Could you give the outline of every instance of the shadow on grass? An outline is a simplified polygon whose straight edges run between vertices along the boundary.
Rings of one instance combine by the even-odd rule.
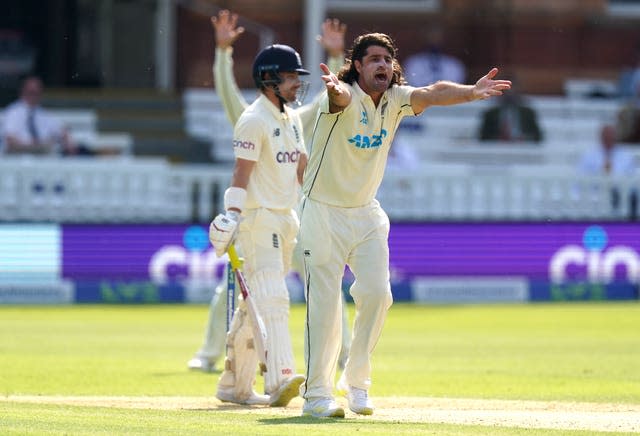
[[[343,418],[317,418],[309,416],[294,416],[292,417],[262,418],[257,420],[259,423],[267,425],[299,424],[307,425],[312,424],[323,425],[335,423],[335,424],[342,423],[348,423],[354,421]]]

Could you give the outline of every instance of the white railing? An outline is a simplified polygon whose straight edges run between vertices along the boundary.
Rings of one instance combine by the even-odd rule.
[[[77,222],[81,223],[104,222],[206,222],[223,209],[223,194],[230,181],[232,168],[228,165],[173,165],[162,159],[136,159],[128,157],[100,158],[50,158],[26,156],[0,158],[0,222]],[[625,219],[629,213],[629,195],[640,188],[640,176],[619,179],[604,177],[589,178],[577,175],[571,166],[546,164],[521,164],[494,167],[463,164],[428,164],[411,171],[388,171],[377,196],[392,220],[542,220]],[[611,193],[613,187],[619,190],[621,201],[619,210],[612,210]]]

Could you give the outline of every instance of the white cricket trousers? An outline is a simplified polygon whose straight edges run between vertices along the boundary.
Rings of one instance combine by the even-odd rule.
[[[301,207],[301,225],[297,253],[303,256],[307,315],[305,327],[305,349],[306,381],[301,387],[301,395],[307,399],[318,397],[333,397],[333,389],[342,336],[341,287],[345,264],[349,266],[356,279],[350,289],[355,305],[355,314],[352,342],[344,374],[349,385],[363,389],[369,389],[371,382],[371,356],[382,330],[387,312],[392,303],[392,296],[390,286],[388,237],[389,231],[389,219],[376,199],[364,207],[350,208],[334,207],[305,198]]]

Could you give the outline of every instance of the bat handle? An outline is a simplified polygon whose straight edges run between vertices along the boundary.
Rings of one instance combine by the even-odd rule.
[[[231,265],[232,269],[236,271],[241,268],[241,262],[238,255],[236,250],[234,244],[230,244],[227,251]]]

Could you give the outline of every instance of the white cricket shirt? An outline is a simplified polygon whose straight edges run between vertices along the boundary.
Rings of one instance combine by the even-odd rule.
[[[310,155],[304,178],[303,191],[308,198],[334,206],[345,207],[360,207],[370,203],[374,199],[383,177],[389,149],[398,126],[403,117],[415,115],[411,107],[410,98],[412,92],[415,88],[408,86],[393,86],[384,93],[378,106],[374,105],[373,100],[355,82],[353,85],[343,84],[351,89],[352,101],[343,111],[333,114],[329,113],[329,101],[326,93],[321,102],[317,121],[310,144]]]
[[[233,144],[235,157],[256,162],[247,187],[247,199],[245,205],[248,209],[261,207],[273,209],[291,209],[297,205],[299,197],[299,185],[297,179],[297,167],[301,154],[306,154],[300,117],[292,110],[286,106],[283,114],[276,106],[261,94],[241,115],[235,127]]]

